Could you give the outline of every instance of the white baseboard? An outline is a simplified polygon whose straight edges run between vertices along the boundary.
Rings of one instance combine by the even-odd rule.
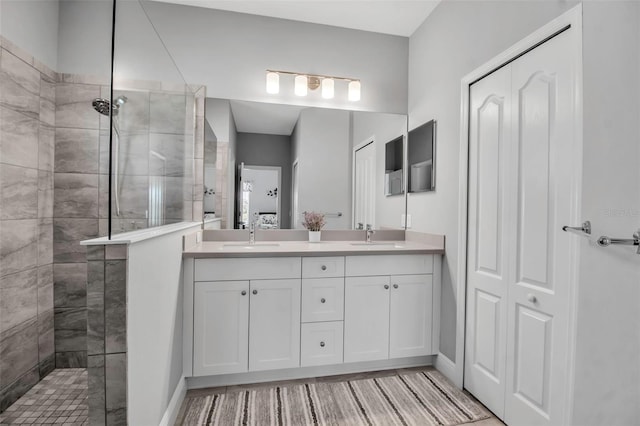
[[[160,422],[159,426],[173,426],[176,421],[181,407],[186,395],[187,390],[187,386],[185,377],[184,376],[180,379],[167,408]]]
[[[340,364],[324,366],[290,368],[292,369],[273,370],[212,376],[192,377],[187,378],[187,389],[192,389],[265,382],[300,379],[333,375],[356,373],[370,371],[433,365],[434,355],[428,356],[414,357],[399,359]]]
[[[439,353],[436,358],[434,365],[436,369],[446,377],[453,383],[460,388],[462,388],[462,383],[458,383],[458,378],[456,372],[456,364],[448,358],[443,354]]]

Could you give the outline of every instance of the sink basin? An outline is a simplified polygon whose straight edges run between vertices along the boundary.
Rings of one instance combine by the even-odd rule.
[[[394,242],[376,241],[372,242],[368,242],[370,243],[364,242],[354,242],[350,243],[351,245],[358,246],[395,246],[399,248],[401,246]]]
[[[250,244],[246,242],[239,242],[237,243],[227,243],[223,244],[223,247],[232,248],[252,249],[256,248],[269,247],[277,247],[281,245],[278,243],[267,243],[257,242],[253,244]]]

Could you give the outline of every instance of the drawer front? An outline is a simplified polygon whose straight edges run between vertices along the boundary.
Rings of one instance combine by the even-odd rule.
[[[343,320],[344,312],[344,278],[316,278],[314,279],[303,279],[302,286],[302,322],[335,321],[339,321]]]
[[[433,255],[416,254],[402,255],[378,255],[356,256],[347,256],[345,271],[347,276],[365,276],[388,275],[402,275],[429,274],[433,274]]]
[[[343,321],[337,321],[335,322],[310,323],[302,324],[301,337],[301,366],[315,366],[322,365],[339,364],[343,362]]]
[[[300,278],[301,268],[301,257],[285,257],[279,258],[258,257],[254,258],[237,258],[195,259],[195,281],[247,280],[262,279],[279,279]]]
[[[339,277],[344,277],[344,257],[306,257],[302,259],[302,277],[305,278]]]

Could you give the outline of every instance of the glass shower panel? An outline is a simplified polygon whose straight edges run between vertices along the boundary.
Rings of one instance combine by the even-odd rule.
[[[111,141],[111,195],[110,222],[112,235],[124,232],[192,220],[194,161],[194,96],[148,17],[142,4],[137,1],[117,1],[115,26],[112,90]]]

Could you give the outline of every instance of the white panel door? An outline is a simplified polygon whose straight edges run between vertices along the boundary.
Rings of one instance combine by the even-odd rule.
[[[251,280],[250,285],[251,294],[250,307],[249,344],[249,370],[254,371],[296,367],[300,366],[300,325],[301,279],[285,279],[283,280]]]
[[[565,31],[473,85],[470,96],[469,217],[465,387],[509,425],[554,425],[563,423],[565,410],[569,293],[571,258],[571,239],[562,234],[562,224],[573,222],[572,203],[576,198],[572,184],[575,144],[574,124],[575,70],[573,66],[571,32]]]
[[[563,421],[568,337],[568,306],[571,257],[571,239],[562,234],[562,225],[573,222],[571,208],[575,195],[572,191],[574,136],[574,92],[575,72],[571,52],[571,33],[566,31],[512,63],[513,123],[513,150],[512,162],[517,165],[517,173],[512,177],[517,186],[510,235],[511,240],[509,290],[507,352],[507,383],[505,419],[509,424],[557,425]]]
[[[373,276],[371,277],[349,277],[345,279],[344,362],[355,362],[388,359],[389,355],[389,310],[390,276]]]
[[[194,295],[194,340],[193,367],[195,376],[231,373],[247,372],[248,366],[249,320],[249,281],[224,281],[222,282],[199,282],[195,284]]]
[[[504,67],[471,86],[470,101],[468,257],[467,265],[467,301],[465,357],[465,387],[499,417],[503,417],[506,374],[506,351],[508,266],[509,210],[509,167],[511,96],[510,67]]]
[[[357,228],[359,224],[375,226],[375,217],[376,177],[375,173],[376,167],[376,159],[375,144],[372,142],[355,151],[354,168],[354,228]]]
[[[389,358],[397,358],[428,355],[432,354],[431,346],[432,338],[433,288],[433,280],[432,275],[403,275],[403,276],[391,276],[390,305]]]

